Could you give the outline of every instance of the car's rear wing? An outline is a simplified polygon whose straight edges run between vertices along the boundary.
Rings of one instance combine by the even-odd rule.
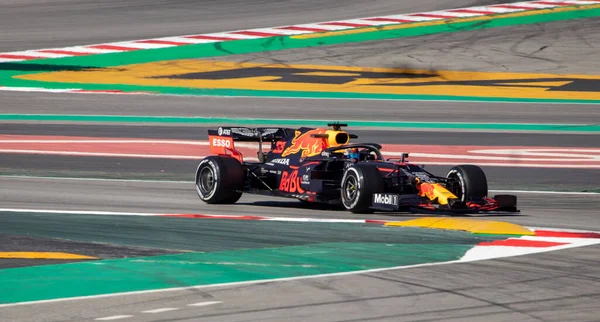
[[[290,129],[284,128],[259,128],[237,127],[220,127],[216,130],[208,130],[208,135],[231,137],[235,141],[256,142],[277,141],[285,137]]]
[[[262,142],[270,142],[273,147],[274,142],[282,139],[293,129],[281,128],[258,128],[236,127],[220,127],[216,130],[208,129],[209,144],[211,153],[219,155],[230,155],[243,163],[243,157],[241,153],[235,149],[234,141],[249,142],[258,142],[259,160],[262,154]]]

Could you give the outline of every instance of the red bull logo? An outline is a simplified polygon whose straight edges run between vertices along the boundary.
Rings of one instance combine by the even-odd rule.
[[[320,134],[325,134],[327,130],[323,129],[315,129],[303,133],[300,131],[295,131],[295,136],[292,140],[291,145],[284,150],[281,155],[283,157],[294,154],[298,153],[302,150],[301,158],[304,158],[310,156],[318,155],[323,149],[327,147],[327,141],[322,138],[315,138],[311,135]]]
[[[458,198],[444,187],[438,183],[421,183],[419,186],[419,196],[426,197],[431,200],[435,200],[437,198],[438,202],[443,205],[448,204],[448,199],[456,199]]]
[[[431,200],[435,199],[435,189],[433,185],[434,184],[426,183],[421,183],[419,187],[420,190],[419,195],[420,196],[429,198]]]

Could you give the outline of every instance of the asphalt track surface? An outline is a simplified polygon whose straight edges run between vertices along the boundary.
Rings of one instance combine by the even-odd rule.
[[[150,294],[0,308],[0,317],[9,320],[58,321],[91,319],[106,316],[137,313],[129,321],[249,321],[253,320],[322,321],[565,321],[597,321],[600,283],[598,268],[599,246],[577,249],[473,263],[304,280]],[[339,1],[168,1],[106,1],[99,3],[64,1],[0,1],[0,51],[64,46],[133,39],[260,27],[382,14],[423,11],[508,1],[368,1],[345,1],[342,8]],[[221,116],[272,117],[275,110],[281,118],[361,119],[365,117],[390,120],[579,123],[600,123],[600,113],[595,105],[506,104],[329,100],[302,100],[292,99],[204,98],[51,94],[2,92],[2,113],[20,113]],[[0,179],[4,205],[12,207],[138,211],[186,211],[218,213],[255,213],[287,216],[348,217],[348,213],[325,210],[308,211],[297,203],[244,196],[239,206],[209,207],[200,203],[189,183],[168,183],[9,178],[4,177]],[[599,196],[573,195],[519,194],[523,216],[499,219],[531,225],[600,230],[598,219]],[[594,46],[593,40],[570,37],[568,46],[554,34],[556,30],[547,30],[527,39],[512,32],[495,43],[532,48],[550,38],[557,48],[569,46],[578,55],[587,42]],[[555,135],[523,135],[523,140],[543,144],[593,146],[597,136]],[[599,179],[597,171],[552,172],[559,181],[578,184]],[[2,156],[14,171],[38,167],[43,158]],[[46,158],[45,162],[61,170],[68,170],[77,159]],[[513,135],[489,135],[476,138],[499,144],[519,139]],[[464,44],[443,56],[446,61],[452,62],[469,52]],[[141,315],[136,312],[163,307],[186,308],[154,315]],[[565,70],[582,71],[587,62],[583,58],[567,62]],[[110,126],[93,132],[136,133],[131,127],[122,126],[120,131]],[[473,133],[456,133],[454,139],[459,144],[473,141]],[[23,129],[51,135],[59,130],[28,125]],[[222,300],[217,306],[188,307],[187,303]],[[92,128],[68,125],[62,131],[73,129],[72,135],[81,135]],[[528,70],[542,70],[548,66],[534,67],[539,58],[523,61]],[[483,42],[482,34],[470,35],[471,48]],[[91,163],[103,172],[115,170],[101,167],[110,160],[104,159]],[[522,57],[508,50],[497,57],[513,57],[517,65]],[[547,172],[538,172],[534,178],[535,182],[545,183]],[[587,35],[599,35],[597,24],[589,24]],[[152,164],[150,160],[132,161],[131,168]],[[516,170],[497,168],[497,179]],[[351,57],[353,46],[337,49]],[[423,44],[413,39],[418,56]],[[418,140],[434,140],[433,134],[426,134]],[[440,56],[439,49],[432,48],[428,55]],[[149,130],[140,137],[156,135],[155,129]],[[174,169],[164,162],[164,171]],[[12,129],[3,123],[2,132]],[[385,56],[385,44],[378,49]]]

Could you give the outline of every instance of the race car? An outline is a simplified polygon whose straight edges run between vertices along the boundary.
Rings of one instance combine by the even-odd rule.
[[[381,145],[376,143],[350,143],[357,135],[351,134],[342,129],[347,124],[331,123],[325,128],[270,128],[220,127],[216,130],[207,130],[211,155],[201,160],[196,171],[195,184],[197,193],[201,200],[210,204],[231,204],[237,202],[244,193],[258,194],[294,198],[304,202],[340,205],[354,213],[371,213],[375,211],[438,211],[454,213],[475,213],[485,211],[500,211],[517,212],[517,198],[513,195],[497,195],[489,198],[487,180],[482,168],[474,165],[459,165],[451,168],[445,177],[433,175],[418,165],[408,162],[409,153],[401,153],[402,157],[396,159],[384,158]],[[257,142],[257,161],[247,162],[235,146],[236,142]],[[263,152],[263,144],[271,144],[268,152]]]

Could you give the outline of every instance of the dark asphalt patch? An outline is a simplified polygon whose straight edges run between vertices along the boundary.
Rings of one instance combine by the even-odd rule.
[[[91,242],[83,242],[64,239],[35,237],[31,236],[5,235],[0,235],[0,252],[57,252],[95,257],[99,259],[111,259],[161,255],[178,253],[180,252],[170,250],[128,246]],[[0,269],[5,268],[46,265],[53,264],[60,264],[72,262],[90,261],[88,260],[83,260],[63,259],[59,260],[51,259],[14,259],[0,258]]]

